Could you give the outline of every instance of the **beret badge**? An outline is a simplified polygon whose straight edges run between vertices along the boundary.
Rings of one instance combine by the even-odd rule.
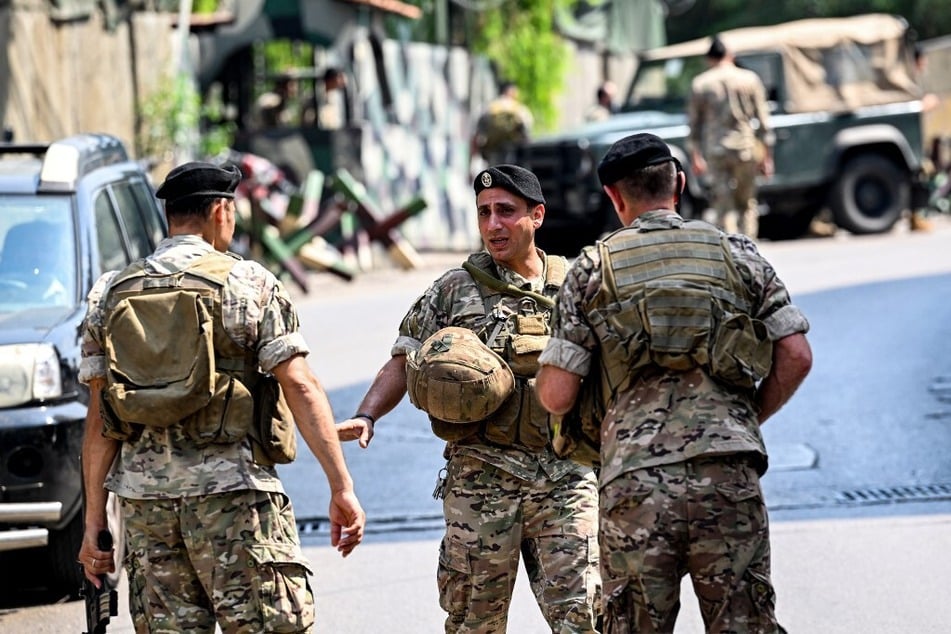
[[[483,187],[488,188],[492,186],[492,176],[488,171],[484,171],[481,176],[481,183]]]

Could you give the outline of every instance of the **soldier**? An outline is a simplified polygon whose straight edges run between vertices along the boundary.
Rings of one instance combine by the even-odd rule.
[[[698,175],[708,174],[711,185],[711,205],[716,215],[716,224],[730,234],[741,231],[753,239],[758,235],[758,209],[756,197],[756,176],[758,172],[769,178],[773,172],[772,148],[774,140],[770,125],[763,84],[754,72],[736,67],[732,55],[719,38],[714,38],[706,57],[710,68],[693,79],[688,107],[689,133],[688,142],[694,173]]]
[[[594,122],[606,120],[615,113],[617,109],[614,101],[617,91],[616,85],[611,80],[607,80],[598,87],[596,94],[596,102],[586,110],[584,117],[586,122]]]
[[[446,529],[440,548],[437,578],[446,633],[503,632],[521,552],[536,600],[553,632],[594,633],[600,602],[597,536],[597,493],[593,470],[554,458],[547,439],[547,415],[534,397],[535,362],[548,337],[552,300],[567,268],[565,258],[546,255],[535,247],[534,235],[544,218],[544,200],[538,180],[528,169],[502,164],[483,170],[474,180],[479,227],[485,250],[471,255],[461,268],[453,268],[435,281],[404,316],[389,361],[381,368],[354,417],[338,425],[342,438],[358,439],[365,448],[373,436],[374,422],[396,406],[408,389],[412,402],[430,414],[433,431],[446,441],[447,475],[437,486],[437,497],[443,497]]]
[[[499,96],[488,104],[486,110],[478,119],[472,142],[471,154],[480,156],[490,164],[506,163],[512,161],[514,148],[529,140],[533,125],[533,118],[529,109],[518,100],[518,88],[512,82],[502,82]]]
[[[776,632],[767,515],[758,480],[768,464],[760,426],[788,400],[811,368],[811,352],[805,336],[809,325],[772,268],[746,236],[725,234],[702,221],[686,221],[674,211],[686,180],[665,142],[652,134],[634,134],[615,143],[599,165],[598,175],[624,227],[583,251],[569,271],[557,299],[552,336],[538,362],[537,392],[544,407],[557,415],[570,412],[584,380],[598,381],[606,393],[606,414],[601,423],[600,527],[606,634],[672,632],[678,610],[681,578],[690,573],[707,632]]]
[[[226,252],[235,228],[234,194],[241,172],[197,161],[174,168],[155,195],[164,200],[170,236],[161,242],[153,254],[121,271],[103,274],[89,295],[80,376],[90,390],[82,459],[86,501],[84,539],[78,556],[88,578],[99,586],[97,575],[113,570],[112,553],[97,548],[97,534],[106,527],[106,488],[119,496],[124,526],[131,615],[137,631],[211,632],[217,622],[224,631],[310,632],[314,622],[314,601],[308,578],[311,569],[301,550],[291,504],[276,473],[270,446],[253,433],[258,420],[293,444],[294,427],[270,428],[277,392],[271,372],[285,394],[300,433],[326,473],[331,490],[331,543],[346,557],[362,540],[365,519],[343,457],[326,394],[305,360],[309,350],[298,329],[298,316],[282,284],[262,266]],[[293,455],[293,447],[284,446],[283,455]]]

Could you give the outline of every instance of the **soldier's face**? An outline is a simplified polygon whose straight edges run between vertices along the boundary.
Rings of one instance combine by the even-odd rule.
[[[534,252],[534,232],[541,225],[544,215],[544,205],[532,205],[521,197],[501,188],[483,189],[477,196],[477,209],[480,234],[485,247],[496,262],[507,263],[522,259]]]

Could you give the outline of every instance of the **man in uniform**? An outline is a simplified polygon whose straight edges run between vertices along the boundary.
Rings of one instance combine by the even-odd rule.
[[[447,612],[446,633],[504,633],[520,555],[524,557],[530,583],[542,613],[555,633],[594,633],[601,600],[598,571],[596,479],[591,469],[554,458],[547,439],[547,415],[534,397],[535,362],[548,337],[552,301],[567,269],[565,258],[547,256],[535,246],[534,235],[544,218],[544,200],[537,177],[521,167],[503,164],[485,169],[475,179],[478,223],[485,250],[471,255],[465,264],[442,275],[416,301],[402,321],[389,361],[381,368],[354,417],[337,425],[342,438],[358,439],[364,448],[373,436],[373,422],[394,408],[408,390],[415,405],[429,412],[435,434],[446,440],[447,474],[436,490],[444,500],[446,531],[440,547],[438,581],[441,607]],[[475,359],[501,357],[509,381],[503,404],[486,402],[500,399],[492,379],[482,392],[451,391],[455,398],[439,399],[439,377],[426,375],[429,356],[451,355],[461,330],[478,336],[478,342],[464,344],[456,374],[464,374]],[[447,393],[457,387],[443,381]]]
[[[704,221],[685,221],[674,210],[686,180],[665,142],[652,134],[635,134],[615,143],[598,166],[599,177],[624,227],[583,251],[568,273],[557,300],[552,336],[539,360],[538,395],[545,408],[558,415],[571,411],[584,381],[600,381],[607,411],[601,423],[600,527],[606,634],[672,632],[678,610],[681,577],[691,575],[707,632],[781,632],[775,618],[767,516],[758,481],[768,463],[760,426],[788,400],[811,368],[811,351],[804,335],[809,325],[772,268],[747,236],[724,234]]]
[[[518,88],[513,82],[502,82],[499,96],[490,102],[477,121],[471,151],[472,156],[480,155],[488,164],[508,163],[513,159],[513,151],[515,147],[528,141],[533,127],[533,118],[531,112],[518,98]]]
[[[314,600],[307,576],[311,568],[302,553],[292,507],[273,466],[254,449],[249,431],[264,402],[252,386],[270,372],[282,389],[301,435],[323,468],[330,487],[331,542],[346,557],[362,540],[365,518],[346,467],[326,394],[305,360],[309,350],[298,328],[298,316],[282,284],[261,265],[226,253],[235,229],[234,193],[241,172],[207,163],[187,163],[172,170],[156,195],[164,201],[170,234],[149,257],[99,279],[88,297],[80,378],[91,388],[82,457],[86,501],[84,538],[78,557],[88,579],[99,585],[97,576],[114,569],[112,552],[99,549],[96,535],[106,527],[106,488],[119,496],[124,526],[131,613],[136,631],[213,632],[217,621],[225,632],[311,632],[314,621]],[[166,407],[144,407],[147,420],[135,422],[125,411],[136,403],[136,386],[120,384],[113,365],[119,358],[129,374],[140,371],[125,360],[143,362],[152,345],[129,350],[133,331],[118,328],[125,310],[147,320],[146,304],[180,288],[198,295],[211,318],[210,370],[189,375],[191,381],[214,379],[214,395],[188,417],[158,423],[167,410],[179,405],[165,396]],[[170,377],[184,358],[186,369],[210,361],[182,342],[189,322],[178,319],[197,308],[193,302],[190,311],[169,313],[167,330],[142,332],[170,367],[144,367],[145,376]],[[147,397],[164,401],[161,388]],[[168,378],[167,390],[179,388]]]
[[[764,85],[754,72],[736,66],[732,55],[719,38],[714,38],[706,57],[710,68],[693,79],[688,107],[689,132],[688,143],[694,173],[698,175],[708,174],[711,190],[711,206],[715,212],[717,226],[729,233],[742,232],[753,239],[758,235],[758,209],[756,195],[756,173],[769,177],[773,172],[772,147],[774,140],[770,125]]]

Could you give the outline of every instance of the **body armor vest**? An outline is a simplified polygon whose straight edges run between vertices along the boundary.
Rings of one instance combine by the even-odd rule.
[[[487,443],[505,446],[521,446],[537,452],[548,444],[548,413],[542,407],[535,394],[535,375],[538,369],[538,358],[547,343],[551,333],[550,321],[554,300],[548,296],[519,289],[505,283],[497,277],[494,263],[488,253],[479,253],[470,257],[464,266],[476,282],[483,300],[483,305],[488,321],[486,328],[480,335],[486,345],[500,355],[510,367],[515,377],[515,388],[512,394],[496,413],[481,424],[480,434]],[[546,290],[557,289],[563,282],[566,272],[566,261],[560,257],[546,256]],[[512,297],[518,298],[516,309],[512,309]]]
[[[601,363],[602,383],[608,397],[623,389],[640,369],[651,366],[680,372],[701,366],[714,378],[740,388],[751,388],[770,371],[772,346],[763,323],[750,317],[751,303],[749,294],[735,266],[724,234],[706,223],[688,220],[683,227],[642,232],[627,228],[616,231],[598,244],[602,265],[602,289],[594,300],[588,318],[601,343]]]

